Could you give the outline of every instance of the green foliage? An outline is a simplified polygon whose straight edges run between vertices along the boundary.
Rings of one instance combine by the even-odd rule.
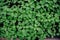
[[[60,36],[60,0],[0,0],[0,37],[13,38],[19,38],[21,40],[25,40],[23,39],[30,40],[37,40],[35,39],[41,40],[39,39],[43,40],[45,38],[52,38],[58,36]]]

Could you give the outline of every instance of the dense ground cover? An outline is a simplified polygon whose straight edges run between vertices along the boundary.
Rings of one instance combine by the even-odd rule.
[[[47,38],[60,37],[60,0],[0,0],[0,37],[11,38],[20,38],[21,40],[25,40],[23,39],[28,40],[36,40],[37,38],[37,40],[41,39],[42,40],[43,38]]]

